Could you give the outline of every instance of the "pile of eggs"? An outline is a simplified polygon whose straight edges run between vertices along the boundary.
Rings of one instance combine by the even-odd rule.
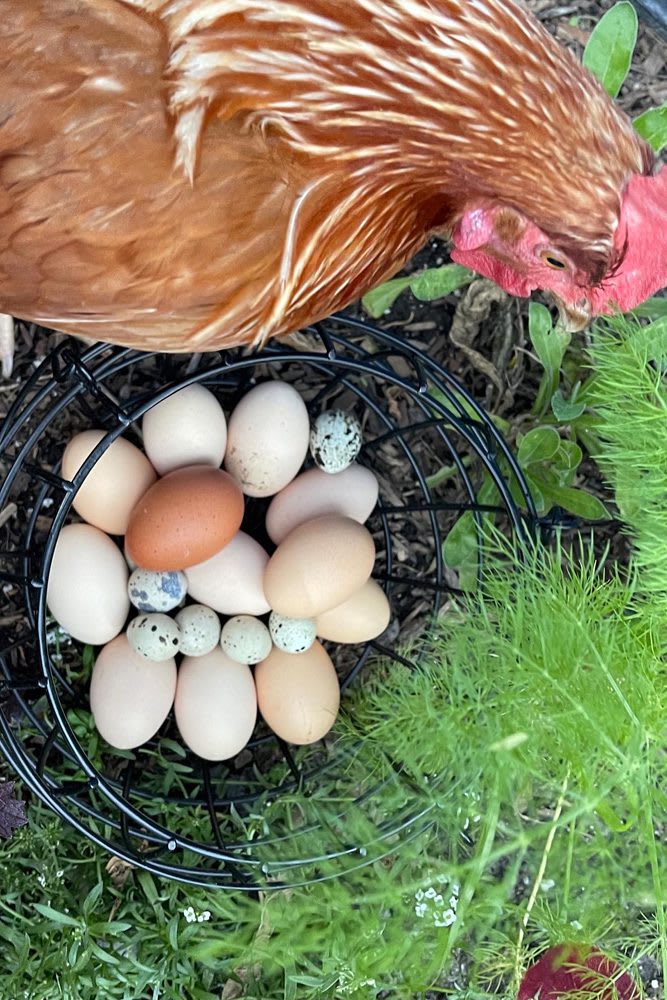
[[[218,399],[204,386],[192,385],[179,390],[146,412],[142,422],[143,451],[121,436],[110,445],[80,485],[72,504],[82,522],[67,524],[59,534],[48,579],[47,606],[54,619],[75,639],[99,647],[90,682],[90,706],[97,729],[110,746],[134,749],[156,734],[172,709],[182,740],[200,757],[215,761],[235,757],[250,740],[259,712],[269,727],[285,742],[303,745],[320,740],[334,724],[341,693],[334,664],[321,640],[344,644],[368,641],[386,630],[391,610],[382,588],[371,578],[375,556],[373,538],[364,525],[377,501],[378,483],[372,472],[354,461],[361,447],[361,429],[354,415],[339,411],[322,412],[311,427],[305,403],[294,387],[278,380],[256,385],[235,406],[228,423]],[[71,481],[106,432],[87,429],[68,441],[62,459],[62,477]],[[272,554],[241,527],[247,498],[270,498],[263,527],[275,550]],[[309,448],[316,465],[301,472]],[[136,615],[126,625],[132,605]]]

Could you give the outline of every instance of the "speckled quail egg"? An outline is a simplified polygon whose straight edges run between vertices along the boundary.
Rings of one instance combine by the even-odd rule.
[[[268,629],[264,623],[255,617],[247,615],[239,615],[231,618],[223,625],[220,641],[221,648],[229,658],[239,663],[250,665],[257,664],[268,656],[272,648],[271,636]]]
[[[181,571],[155,571],[138,568],[131,573],[128,583],[128,592],[131,603],[139,610],[145,612],[166,612],[175,608],[185,599],[187,588],[187,579]]]
[[[172,658],[180,649],[180,631],[175,621],[167,615],[159,613],[142,614],[132,620],[127,629],[127,639],[131,647],[139,654],[152,661],[158,662]]]
[[[217,614],[210,608],[202,604],[194,604],[183,607],[174,618],[180,631],[180,652],[187,656],[202,656],[207,654],[215,648],[219,642],[221,629],[220,621]]]
[[[316,636],[316,621],[312,618],[299,619],[287,617],[276,612],[272,612],[269,618],[269,629],[271,637],[276,647],[285,652],[296,654],[305,652],[314,644]]]
[[[343,471],[351,465],[358,455],[362,444],[362,433],[360,424],[354,414],[339,410],[332,410],[320,414],[315,421],[310,433],[310,451],[315,462],[323,471],[333,474]]]

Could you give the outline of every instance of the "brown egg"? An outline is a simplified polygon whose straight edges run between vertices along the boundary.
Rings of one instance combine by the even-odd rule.
[[[239,487],[230,475],[219,469],[204,465],[196,465],[175,470],[156,482],[144,495],[131,512],[125,542],[127,555],[142,568],[153,570],[178,570],[194,565],[209,558],[225,546],[237,532],[243,516],[243,496]]]
[[[297,526],[278,547],[269,561],[264,576],[264,593],[272,609],[280,614],[295,618],[315,617],[340,604],[361,587],[369,577],[373,567],[375,552],[373,540],[367,529],[352,519],[338,515],[326,515]]]
[[[356,643],[369,641],[384,632],[390,620],[391,612],[388,600],[381,586],[374,579],[369,579],[362,587],[341,604],[319,615],[316,620],[316,634],[324,639],[341,643]]]
[[[340,700],[340,689],[334,665],[322,645],[317,642],[305,652],[298,654],[288,653],[274,647],[270,655],[255,668],[255,680],[259,709],[266,722],[277,735],[289,743],[304,745],[312,743],[322,738],[331,728],[336,718]]]

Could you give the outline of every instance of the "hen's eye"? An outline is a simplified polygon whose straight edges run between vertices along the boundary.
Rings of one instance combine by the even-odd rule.
[[[543,261],[551,268],[561,270],[566,268],[566,263],[554,255],[549,253],[542,254]]]

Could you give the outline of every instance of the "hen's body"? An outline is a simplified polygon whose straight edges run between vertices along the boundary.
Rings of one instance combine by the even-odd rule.
[[[649,170],[649,151],[593,79],[511,0],[173,0],[4,0],[0,26],[0,308],[8,313],[97,339],[165,350],[203,349],[262,339],[328,315],[400,267],[434,230],[448,233],[472,200],[488,199],[533,219],[594,283],[612,263],[621,196],[629,176]]]

